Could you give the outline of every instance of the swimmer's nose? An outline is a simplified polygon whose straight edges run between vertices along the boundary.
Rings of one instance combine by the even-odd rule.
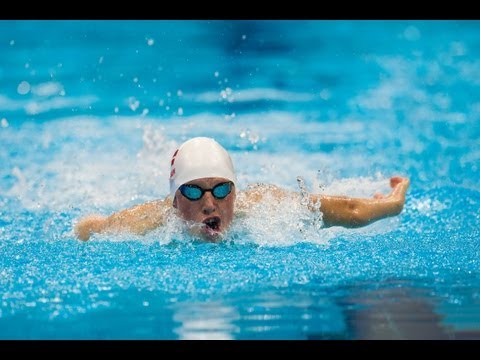
[[[213,195],[209,192],[206,192],[203,197],[202,212],[204,215],[208,215],[216,211],[216,206]]]

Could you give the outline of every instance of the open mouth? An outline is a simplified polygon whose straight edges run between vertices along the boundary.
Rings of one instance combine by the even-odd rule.
[[[205,219],[203,222],[204,225],[205,223],[205,228],[212,231],[219,232],[220,231],[220,227],[221,219],[218,217],[212,217]]]

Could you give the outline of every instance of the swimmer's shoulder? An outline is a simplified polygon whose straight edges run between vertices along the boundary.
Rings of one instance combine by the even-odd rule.
[[[172,201],[168,195],[165,199],[157,199],[145,202],[145,203],[136,206],[141,207],[147,209],[155,209],[167,207],[171,207],[172,205]]]
[[[255,183],[253,184],[249,184],[245,190],[241,191],[237,194],[236,205],[236,209],[240,211],[245,211],[249,209],[249,208],[265,199],[265,197],[272,197],[280,199],[286,196],[289,193],[285,190],[276,185],[263,183]]]
[[[131,215],[143,217],[147,217],[152,219],[157,219],[157,221],[161,221],[167,213],[172,207],[172,203],[171,198],[167,197],[164,199],[158,199],[149,201],[135,206],[127,210]]]

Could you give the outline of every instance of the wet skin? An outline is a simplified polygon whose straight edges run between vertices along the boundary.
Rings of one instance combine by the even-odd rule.
[[[198,200],[192,201],[183,196],[179,190],[176,191],[175,198],[172,205],[177,209],[180,217],[186,221],[192,234],[200,236],[209,241],[217,241],[228,228],[233,220],[236,195],[235,187],[233,185],[231,193],[222,199],[216,199],[211,192],[205,192],[203,196]],[[204,189],[211,189],[218,184],[228,181],[228,179],[220,178],[202,178],[185,183],[188,185],[192,184],[199,186]]]

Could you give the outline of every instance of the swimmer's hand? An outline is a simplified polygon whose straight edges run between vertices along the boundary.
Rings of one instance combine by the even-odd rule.
[[[76,235],[80,240],[87,241],[93,233],[98,233],[102,231],[105,227],[106,217],[101,215],[90,215],[80,220],[76,225],[74,230]]]
[[[410,184],[409,179],[403,177],[395,176],[390,178],[390,186],[392,187],[392,191],[386,196],[377,192],[374,196],[375,199],[383,199],[391,201],[397,205],[393,214],[391,215],[398,215],[402,211],[405,201],[405,196],[407,191]]]

